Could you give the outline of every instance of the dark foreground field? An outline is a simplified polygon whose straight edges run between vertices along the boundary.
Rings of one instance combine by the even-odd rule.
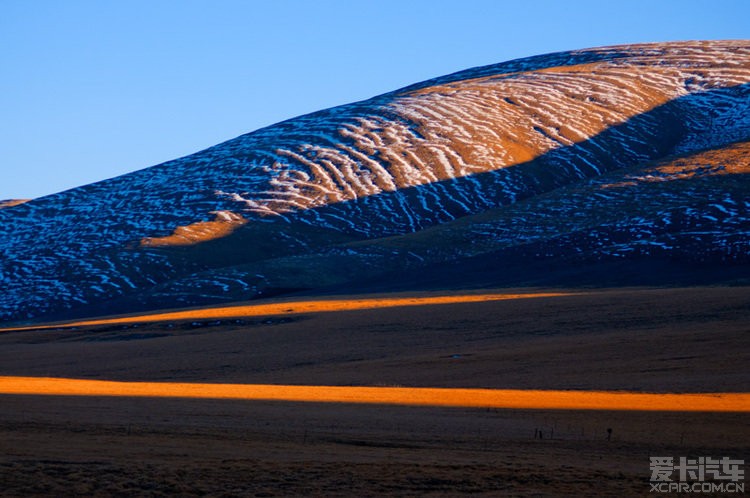
[[[14,396],[0,396],[0,493],[6,496],[168,495],[254,496],[453,495],[464,493],[495,495],[649,495],[649,456],[727,456],[749,460],[750,430],[746,413],[610,412],[503,410],[181,399]],[[252,318],[241,323],[196,321],[132,327],[115,326],[0,334],[0,375],[138,380],[329,385],[378,385],[558,389],[598,389],[667,392],[745,392],[749,390],[750,290],[742,287],[597,291],[577,296]]]

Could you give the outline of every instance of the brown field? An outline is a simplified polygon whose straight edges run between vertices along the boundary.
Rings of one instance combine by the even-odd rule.
[[[506,409],[483,406],[461,407],[154,397],[67,396],[0,394],[0,493],[4,496],[205,496],[407,496],[472,494],[490,496],[633,496],[649,494],[649,456],[726,456],[749,459],[750,435],[747,413],[625,410]],[[235,318],[98,325],[0,333],[0,376],[48,377],[135,382],[373,387],[607,391],[646,393],[748,393],[750,384],[750,319],[750,289],[743,287],[612,290],[539,298],[427,304],[329,312],[316,311]]]

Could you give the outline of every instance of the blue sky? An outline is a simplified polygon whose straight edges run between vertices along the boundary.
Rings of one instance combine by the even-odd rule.
[[[750,0],[513,1],[331,0],[171,0],[86,1],[72,0],[0,0],[0,199],[37,197],[126,173],[185,155],[267,125],[309,112],[374,96],[418,81],[464,69],[542,53],[614,44],[669,40],[750,38]]]

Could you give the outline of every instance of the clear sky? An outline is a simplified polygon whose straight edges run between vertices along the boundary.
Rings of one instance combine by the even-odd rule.
[[[275,122],[328,107],[360,100],[429,78],[468,68],[542,53],[623,43],[697,39],[750,39],[750,0],[567,0],[563,1],[507,0],[243,0],[0,0],[0,199],[37,197],[104,179],[180,157]]]

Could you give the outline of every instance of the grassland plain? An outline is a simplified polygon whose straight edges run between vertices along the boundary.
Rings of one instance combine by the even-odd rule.
[[[402,495],[586,495],[623,496],[648,494],[649,456],[727,456],[748,460],[750,432],[744,413],[536,410],[522,410],[191,399],[22,396],[0,395],[0,492],[4,496],[162,496],[178,494],[187,496]],[[270,315],[231,320],[188,320],[136,325],[138,323],[0,333],[0,375],[121,380],[315,385],[607,390],[650,392],[746,392],[750,384],[747,311],[750,294],[747,287],[695,287],[691,288],[599,290],[564,296],[374,309]]]

